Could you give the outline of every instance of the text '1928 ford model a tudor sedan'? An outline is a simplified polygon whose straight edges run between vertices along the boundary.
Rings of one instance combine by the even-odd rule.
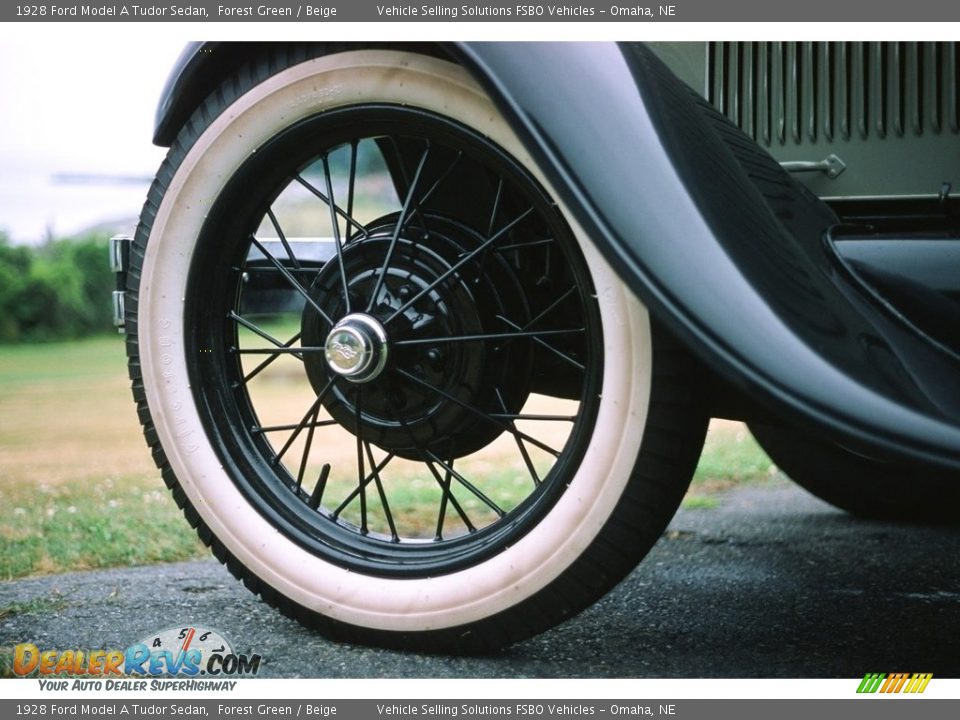
[[[960,268],[958,44],[941,42],[739,43],[654,44],[196,44],[185,50],[160,103],[154,141],[171,149],[149,193],[135,238],[114,240],[117,322],[125,327],[134,394],[148,443],[174,497],[215,555],[264,600],[335,639],[428,650],[475,651],[496,648],[540,632],[588,606],[627,574],[661,534],[687,489],[711,416],[745,420],[774,461],[798,483],[854,514],[898,519],[955,520],[960,512]]]

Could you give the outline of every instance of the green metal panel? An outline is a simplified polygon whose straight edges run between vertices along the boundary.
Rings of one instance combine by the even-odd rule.
[[[846,167],[836,178],[819,171],[798,175],[815,193],[825,198],[938,196],[945,182],[960,191],[960,42],[825,42],[793,41],[781,42],[654,43],[651,48],[688,83],[781,162],[817,162],[836,154]]]

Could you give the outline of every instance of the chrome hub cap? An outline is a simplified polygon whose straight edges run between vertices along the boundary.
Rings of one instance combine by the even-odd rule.
[[[380,322],[368,315],[360,313],[353,313],[342,318],[333,328],[328,335],[325,343],[324,354],[329,369],[334,373],[354,383],[365,383],[373,380],[381,374],[386,364],[388,354],[387,335]]]

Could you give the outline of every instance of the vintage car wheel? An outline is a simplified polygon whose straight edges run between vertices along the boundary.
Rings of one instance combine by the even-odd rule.
[[[562,207],[492,104],[458,66],[435,58],[385,50],[361,50],[311,57],[280,49],[245,68],[209,98],[180,133],[151,190],[131,252],[126,318],[131,375],[144,432],[165,479],[199,535],[238,578],[272,605],[336,639],[431,650],[476,651],[496,648],[543,630],[586,607],[621,579],[656,541],[683,496],[700,450],[706,425],[683,353],[661,333]]]
[[[793,480],[813,494],[840,509],[864,518],[912,522],[954,523],[960,520],[960,476],[921,465],[883,462],[858,455],[849,450],[796,429],[765,424],[750,424],[751,432],[776,465]]]

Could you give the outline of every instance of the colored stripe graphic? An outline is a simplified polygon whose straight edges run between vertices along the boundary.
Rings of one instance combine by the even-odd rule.
[[[857,693],[875,693],[879,687],[881,682],[886,678],[886,673],[867,673],[864,677],[860,685],[857,690]]]
[[[890,673],[866,673],[857,689],[856,693],[905,693],[916,694],[923,693],[932,678],[932,673]]]
[[[908,676],[906,673],[894,673],[889,676],[887,680],[883,685],[880,690],[881,693],[898,693]]]
[[[905,692],[914,693],[923,693],[932,678],[932,673],[920,673],[914,675],[911,680],[911,683]]]

